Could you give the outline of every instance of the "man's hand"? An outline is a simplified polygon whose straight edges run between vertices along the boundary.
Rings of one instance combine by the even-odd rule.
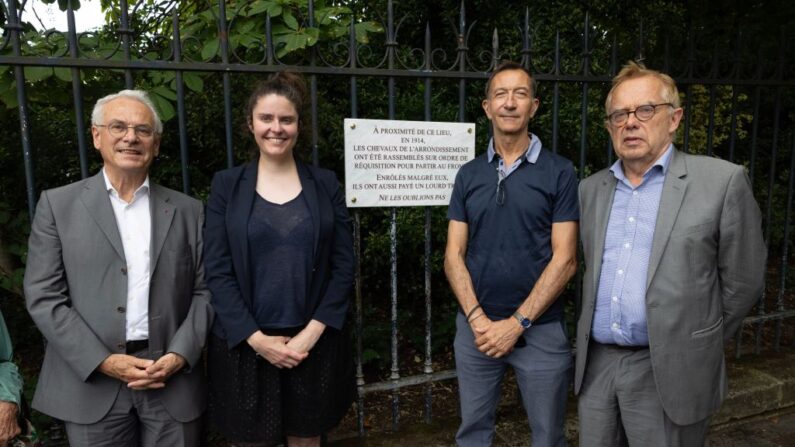
[[[146,368],[146,372],[149,378],[129,382],[127,387],[138,390],[163,388],[167,379],[182,368],[187,362],[181,355],[171,352],[164,355],[152,364]]]
[[[98,369],[102,373],[127,383],[134,382],[140,380],[150,379],[150,375],[147,371],[147,368],[154,364],[153,360],[139,358],[124,354],[111,354],[99,365]]]
[[[258,330],[247,339],[248,344],[254,349],[257,354],[263,357],[272,364],[278,368],[292,368],[296,366],[309,355],[307,352],[299,352],[286,344],[290,341],[290,337],[278,336],[269,336]]]
[[[20,434],[21,430],[17,422],[18,407],[14,402],[0,401],[0,447],[5,447],[10,440]]]
[[[470,318],[469,323],[475,337],[476,338],[481,335],[486,333],[494,322],[483,312],[479,311],[481,313],[473,315],[474,316]]]
[[[479,351],[493,358],[499,358],[511,352],[516,342],[523,332],[523,329],[514,318],[508,318],[506,319],[490,323],[483,332],[473,326],[475,333],[475,343]]]

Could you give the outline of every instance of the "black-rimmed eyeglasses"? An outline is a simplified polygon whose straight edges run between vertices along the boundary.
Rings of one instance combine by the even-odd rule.
[[[673,107],[673,104],[669,103],[659,103],[661,104],[642,105],[633,110],[619,110],[609,114],[606,118],[610,125],[617,127],[624,125],[628,120],[629,114],[634,114],[638,121],[644,122],[650,120],[656,113],[657,108],[661,106],[668,106]]]
[[[140,138],[148,138],[153,136],[155,132],[151,126],[147,125],[129,125],[126,123],[119,121],[113,121],[108,124],[94,124],[95,127],[106,127],[111,135],[115,137],[122,137],[128,133],[128,129],[132,128],[136,136]]]
[[[497,167],[498,180],[497,178],[496,196],[495,197],[497,205],[502,206],[505,202],[505,198],[506,192],[504,183],[506,178],[504,172]]]

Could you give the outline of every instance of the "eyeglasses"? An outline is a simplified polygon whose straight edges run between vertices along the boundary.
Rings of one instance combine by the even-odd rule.
[[[113,121],[108,124],[94,124],[95,127],[106,127],[111,135],[115,137],[121,137],[125,136],[131,127],[134,131],[135,135],[140,138],[149,138],[153,136],[155,132],[151,126],[147,125],[129,125],[126,123],[119,121]]]
[[[622,110],[616,111],[608,115],[606,119],[612,126],[619,127],[626,123],[630,114],[634,114],[637,119],[642,122],[650,120],[656,113],[656,109],[661,106],[668,106],[673,107],[673,104],[669,103],[659,103],[661,104],[645,105],[640,106],[633,110]]]
[[[496,195],[495,197],[497,205],[502,206],[505,202],[505,196],[506,194],[504,182],[505,182],[505,175],[503,171],[497,168],[498,177],[496,191]]]

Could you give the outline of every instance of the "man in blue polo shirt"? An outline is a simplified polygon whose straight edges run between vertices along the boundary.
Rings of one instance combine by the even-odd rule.
[[[448,213],[449,223],[445,262],[446,274],[460,305],[454,346],[460,397],[462,422],[456,437],[459,446],[490,446],[494,435],[495,412],[503,376],[509,365],[514,369],[529,422],[534,446],[562,446],[566,444],[563,430],[567,392],[572,364],[570,347],[563,321],[563,302],[557,299],[576,270],[578,205],[576,175],[571,162],[544,149],[538,137],[528,132],[528,124],[539,106],[533,76],[520,65],[508,61],[496,68],[487,82],[483,108],[493,126],[493,137],[485,153],[463,166],[457,175]]]

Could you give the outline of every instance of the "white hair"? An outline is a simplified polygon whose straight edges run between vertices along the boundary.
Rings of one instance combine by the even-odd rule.
[[[94,106],[91,117],[92,125],[103,124],[104,116],[104,107],[107,103],[119,98],[128,98],[139,102],[149,108],[152,114],[154,123],[154,129],[157,134],[162,134],[163,127],[162,122],[153,103],[146,92],[142,90],[123,90],[106,96],[99,99]]]

